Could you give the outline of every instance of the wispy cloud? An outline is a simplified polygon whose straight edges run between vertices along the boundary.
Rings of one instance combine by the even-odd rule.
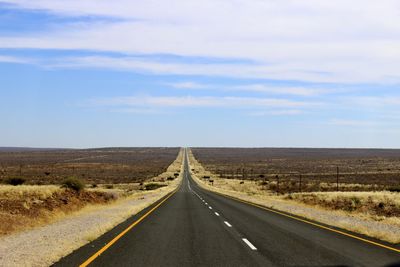
[[[315,96],[328,93],[332,91],[333,90],[327,89],[320,89],[301,87],[282,86],[280,87],[264,85],[265,84],[248,84],[250,85],[233,86],[232,89],[234,90],[251,91],[264,93],[279,94],[287,95],[310,96]]]
[[[169,83],[166,84],[174,88],[185,89],[211,89],[225,91],[233,91],[254,92],[265,93],[269,94],[282,95],[307,96],[308,97],[322,95],[336,92],[344,90],[331,89],[325,88],[326,89],[318,88],[312,88],[296,86],[275,86],[263,84],[245,84],[241,85],[211,84],[207,84],[190,81],[183,82]]]
[[[358,120],[340,119],[332,119],[328,124],[340,126],[359,127],[373,127],[379,125],[379,123],[375,121],[362,120]]]
[[[181,89],[204,89],[209,88],[209,85],[199,83],[191,81],[186,81],[184,82],[169,83],[165,84],[168,85],[174,88]]]
[[[31,64],[34,62],[31,59],[19,57],[10,56],[4,55],[0,55],[0,62],[11,63],[27,64]]]
[[[115,106],[156,107],[220,107],[236,109],[239,108],[253,108],[257,107],[270,108],[286,108],[301,107],[306,108],[320,105],[323,103],[313,102],[296,101],[287,99],[267,98],[241,97],[225,97],[203,96],[196,97],[194,96],[128,96],[124,97],[100,98],[93,99],[89,101],[91,105],[104,106]]]
[[[232,63],[223,65],[219,64],[175,65],[170,62],[155,63],[134,61],[128,58],[91,58],[81,59],[75,66],[79,65],[93,67],[102,63],[110,63],[109,68],[127,68],[137,71],[144,69],[157,72],[205,75],[220,75],[232,77],[254,77],[258,78],[296,80],[319,82],[373,82],[386,83],[399,82],[400,78],[397,71],[400,67],[400,27],[400,18],[396,12],[400,7],[399,1],[383,0],[378,2],[357,0],[351,2],[340,0],[331,3],[313,0],[295,1],[253,0],[234,2],[228,0],[216,1],[208,0],[197,2],[180,0],[168,1],[136,1],[118,0],[110,2],[89,0],[85,1],[40,0],[36,1],[18,0],[2,0],[22,9],[42,10],[61,16],[80,16],[84,15],[113,17],[122,20],[98,22],[84,21],[77,25],[71,24],[59,25],[48,32],[0,37],[0,47],[7,48],[68,49],[98,51],[110,51],[131,54],[163,54],[187,57],[200,57],[238,59],[257,62],[257,65]]]
[[[304,111],[302,110],[294,109],[290,109],[288,110],[280,110],[264,111],[260,111],[249,113],[249,115],[254,116],[286,116],[299,115],[304,113]]]
[[[349,102],[353,104],[353,105],[357,105],[371,108],[375,107],[376,108],[388,107],[393,106],[400,107],[400,96],[396,95],[391,95],[393,96],[365,96],[349,97],[347,98],[347,102]]]
[[[167,112],[158,109],[150,108],[115,108],[117,109],[112,109],[111,112],[118,113],[127,113],[134,114],[149,115],[153,115],[164,114]]]

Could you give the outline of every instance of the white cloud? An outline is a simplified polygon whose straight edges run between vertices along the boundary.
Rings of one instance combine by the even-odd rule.
[[[295,115],[299,115],[304,113],[304,111],[295,109],[291,109],[293,110],[282,110],[264,111],[259,111],[250,113],[249,115],[254,116],[280,116]]]
[[[0,37],[0,47],[9,48],[82,49],[142,54],[171,54],[186,56],[245,59],[256,61],[258,65],[229,63],[224,66],[213,64],[206,66],[186,65],[188,73],[261,78],[337,82],[400,82],[398,72],[400,65],[400,19],[399,13],[400,3],[395,0],[357,0],[349,2],[344,0],[332,1],[309,0],[299,1],[292,0],[280,1],[268,0],[264,1],[254,0],[188,1],[178,0],[168,1],[88,0],[84,1],[76,0],[65,1],[59,0],[7,0],[7,2],[23,8],[42,9],[59,14],[71,16],[80,15],[98,15],[119,18],[124,20],[99,23],[88,22],[70,25],[59,25],[49,32],[9,37],[5,36]],[[172,63],[164,62],[152,67],[168,71]],[[116,58],[122,66],[127,64],[125,58]],[[118,67],[116,63],[109,67]]]
[[[0,55],[0,62],[11,63],[15,63],[24,64],[33,63],[33,61],[26,58],[16,57],[10,56]]]
[[[346,99],[349,104],[363,106],[361,107],[376,108],[395,107],[399,108],[400,106],[400,96],[360,96],[356,97],[350,97]]]
[[[305,96],[309,97],[313,96],[317,96],[330,93],[343,92],[343,89],[316,88],[303,87],[297,86],[275,86],[263,84],[252,84],[234,85],[208,84],[189,81],[183,81],[185,82],[168,83],[166,84],[174,88],[185,89],[214,89],[224,91],[234,91],[255,92],[271,94],[281,95]],[[349,89],[345,90],[349,92]]]
[[[122,113],[127,113],[138,114],[147,115],[160,114],[164,114],[165,112],[160,110],[149,108],[121,108],[117,109],[112,109],[111,112]]]
[[[320,89],[301,87],[286,87],[288,86],[282,87],[275,87],[262,84],[248,84],[250,85],[233,86],[232,89],[235,90],[251,91],[258,92],[276,94],[290,95],[305,96],[315,96],[330,92],[333,90],[325,89]]]
[[[79,57],[65,57],[54,59],[51,63],[43,61],[44,66],[56,68],[100,68],[116,70],[126,70],[136,72],[148,72],[156,74],[179,75],[200,75],[236,78],[278,79],[279,80],[301,80],[317,82],[347,82],[356,83],[361,78],[354,73],[352,77],[349,72],[342,75],[335,73],[323,75],[303,70],[301,66],[266,65],[261,64],[243,63],[239,64],[229,63],[200,63],[178,62],[171,62],[167,60],[157,60],[150,58],[146,58],[127,56],[118,57],[106,56],[81,56]],[[378,77],[372,75],[367,79],[362,78],[364,82],[378,81]],[[398,79],[391,75],[392,83]],[[313,93],[308,88],[308,94]],[[253,88],[253,90],[260,90],[260,88]],[[304,90],[302,94],[307,94]],[[293,87],[290,91],[294,92]],[[317,88],[312,90],[316,92]],[[400,75],[398,80],[400,81]]]
[[[204,89],[209,87],[209,85],[197,83],[198,82],[185,81],[187,82],[185,82],[167,83],[167,85],[171,86],[171,87],[179,89]]]
[[[234,109],[241,108],[308,108],[321,105],[323,103],[312,102],[296,101],[287,99],[267,98],[243,97],[225,97],[203,96],[198,97],[190,96],[129,96],[125,97],[97,98],[90,101],[90,105],[101,106],[110,106],[133,107],[202,107],[215,107],[232,108]]]
[[[379,125],[379,123],[374,121],[360,120],[339,119],[338,119],[332,119],[328,124],[340,126],[359,127],[371,127]]]

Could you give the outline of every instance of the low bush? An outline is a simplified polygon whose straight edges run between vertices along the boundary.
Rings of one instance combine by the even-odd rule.
[[[154,190],[159,188],[162,187],[166,186],[166,185],[154,183],[150,183],[148,184],[147,184],[143,187],[145,187],[145,190]]]
[[[63,181],[62,186],[62,187],[74,190],[78,192],[84,189],[85,185],[83,181],[81,179],[74,177],[70,177]]]
[[[400,186],[391,186],[393,187],[389,187],[388,190],[391,192],[400,192]]]
[[[7,184],[15,186],[24,184],[26,181],[27,180],[21,177],[12,177],[6,180],[6,184]]]

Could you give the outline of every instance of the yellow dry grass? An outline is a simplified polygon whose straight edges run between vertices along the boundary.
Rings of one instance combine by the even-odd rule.
[[[60,190],[61,190],[60,186],[52,185],[21,185],[17,186],[7,185],[0,185],[0,199],[5,198],[12,200],[10,199],[19,199],[23,198],[24,199],[32,197],[35,197],[39,199],[44,199],[49,197],[56,192]]]
[[[396,192],[381,191],[379,192],[324,192],[302,193],[295,193],[291,195],[293,199],[301,200],[310,196],[314,197],[322,201],[329,202],[333,202],[339,200],[355,200],[360,201],[361,204],[369,202],[376,203],[389,203],[396,206],[396,207],[400,207],[400,194]]]

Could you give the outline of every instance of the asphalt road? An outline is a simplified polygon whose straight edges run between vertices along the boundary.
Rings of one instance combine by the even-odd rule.
[[[210,192],[198,187],[189,174],[189,168],[186,160],[184,178],[179,190],[170,197],[90,263],[90,266],[375,266],[400,266],[400,253],[330,231]],[[64,258],[54,266],[77,266],[83,263],[116,236],[158,204],[159,202],[134,216],[101,237]]]

